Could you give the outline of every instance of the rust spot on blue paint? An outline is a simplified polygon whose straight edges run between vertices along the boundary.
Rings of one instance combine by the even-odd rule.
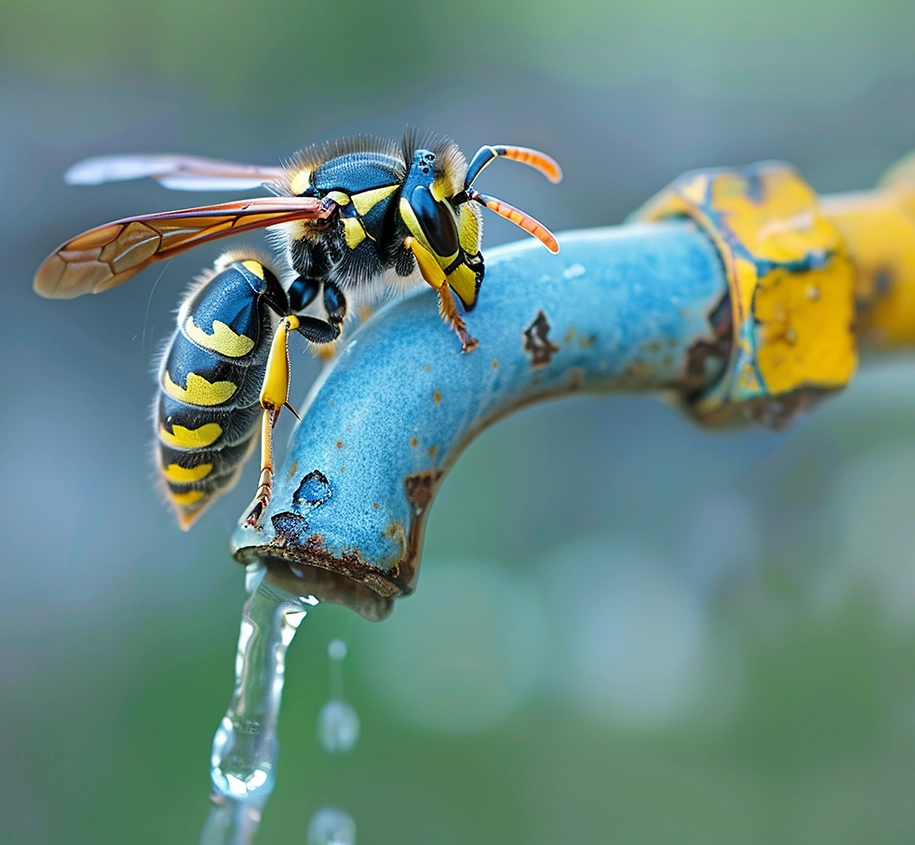
[[[288,511],[274,515],[271,520],[276,534],[277,542],[282,546],[288,545],[301,546],[305,544],[308,538],[309,524],[305,518],[298,514]]]
[[[435,493],[437,485],[443,475],[443,471],[426,471],[405,477],[405,491],[407,499],[417,513],[421,513],[424,508],[429,504]]]
[[[531,355],[531,365],[535,370],[547,366],[551,361],[554,354],[559,351],[559,347],[548,339],[548,335],[551,327],[544,311],[540,310],[531,325],[523,331],[524,342],[523,349]]]

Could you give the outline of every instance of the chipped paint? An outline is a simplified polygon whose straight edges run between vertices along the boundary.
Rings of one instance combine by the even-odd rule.
[[[673,216],[689,216],[710,236],[721,254],[729,282],[732,336],[727,370],[711,389],[695,391],[686,406],[701,422],[715,423],[753,418],[741,409],[746,404],[771,407],[771,400],[805,390],[820,396],[845,387],[857,365],[856,339],[853,332],[855,271],[842,236],[822,211],[815,193],[790,166],[776,162],[766,162],[735,169],[716,169],[687,173],[650,201],[635,216],[642,220],[660,220]],[[693,375],[705,369],[708,352],[716,345],[697,346],[686,370]],[[795,404],[788,401],[779,404],[789,410]],[[818,291],[815,297],[806,294],[812,287]]]
[[[708,315],[709,335],[697,340],[688,348],[684,372],[684,382],[696,391],[700,391],[723,372],[731,354],[733,332],[730,293],[724,295]]]
[[[316,469],[304,476],[292,496],[292,508],[297,513],[301,513],[305,510],[310,510],[321,506],[331,499],[332,493],[331,486],[326,476]]]
[[[531,366],[536,369],[549,365],[555,353],[559,351],[560,347],[549,340],[548,336],[550,329],[550,324],[543,310],[539,310],[535,319],[523,332],[523,349],[530,354]]]
[[[407,476],[404,481],[404,488],[407,500],[413,507],[417,514],[422,513],[433,497],[437,486],[443,474],[443,471],[427,471]]]
[[[777,427],[837,389],[849,375],[849,325],[855,316],[864,342],[881,347],[915,343],[915,168],[898,170],[885,191],[828,199],[818,207],[812,192],[788,167],[768,164],[745,169],[690,174],[641,212],[642,219],[685,214],[700,224],[674,221],[566,234],[560,238],[568,270],[560,274],[552,257],[521,244],[487,252],[487,284],[469,320],[488,354],[456,355],[451,333],[429,317],[436,294],[424,291],[389,304],[342,344],[295,432],[262,527],[240,526],[233,539],[233,554],[244,563],[260,556],[283,573],[294,564],[303,591],[350,607],[370,620],[385,618],[395,597],[409,595],[416,585],[426,517],[446,472],[475,434],[521,405],[579,390],[642,390],[674,392],[705,421],[715,420],[714,405],[731,412],[716,419],[753,421]],[[346,430],[347,473],[334,475],[333,485],[319,468],[301,478],[298,466],[336,467],[340,434]],[[428,402],[433,359],[443,403]],[[551,322],[566,339],[561,352],[547,337]],[[852,289],[848,287],[848,267],[856,268]]]

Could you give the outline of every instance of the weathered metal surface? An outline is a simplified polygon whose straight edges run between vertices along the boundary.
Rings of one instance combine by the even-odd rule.
[[[915,345],[915,153],[891,169],[881,182],[881,190],[845,194],[825,197],[821,204],[824,212],[843,237],[856,269],[855,300],[857,315],[856,331],[861,348],[892,348]]]
[[[260,528],[240,527],[233,537],[233,552],[240,562],[263,556],[340,575],[327,599],[347,604],[346,585],[354,581],[379,597],[379,607],[366,606],[364,591],[352,606],[363,615],[377,619],[389,612],[390,598],[411,593],[416,583],[425,517],[441,479],[468,441],[485,426],[522,404],[575,391],[678,391],[685,394],[708,386],[722,373],[728,349],[709,321],[728,294],[722,265],[710,240],[687,222],[600,229],[561,236],[562,251],[555,257],[536,244],[519,243],[487,252],[487,275],[479,306],[467,320],[480,345],[473,353],[460,354],[448,329],[437,319],[433,291],[423,292],[391,304],[351,336],[310,396],[276,480],[274,496]],[[696,367],[696,349],[710,350]]]
[[[753,420],[776,426],[787,423],[799,408],[808,406],[817,397],[844,387],[854,372],[857,358],[854,331],[854,268],[841,235],[820,209],[817,196],[790,166],[776,162],[765,162],[741,168],[698,171],[686,174],[646,204],[634,217],[644,221],[686,216],[694,220],[714,241],[726,268],[730,292],[734,356],[723,378],[687,406],[701,422],[714,424]]]
[[[289,586],[350,607],[369,619],[385,618],[397,596],[408,595],[416,586],[425,518],[440,482],[465,445],[485,426],[523,404],[580,390],[673,392],[702,423],[721,423],[749,419],[779,426],[797,410],[843,387],[855,371],[858,336],[864,349],[915,344],[915,158],[893,169],[879,190],[818,199],[790,167],[774,163],[687,174],[647,204],[637,216],[659,222],[565,234],[558,258],[531,244],[517,244],[487,252],[488,273],[479,308],[468,317],[481,346],[468,356],[458,353],[449,330],[434,317],[434,292],[422,292],[388,306],[350,338],[314,389],[293,438],[262,527],[239,527],[233,538],[233,552],[240,562],[265,557],[275,577],[289,578]]]

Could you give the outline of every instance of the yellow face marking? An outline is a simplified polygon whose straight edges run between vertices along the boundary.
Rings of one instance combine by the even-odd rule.
[[[460,264],[448,277],[448,284],[455,292],[466,306],[472,305],[476,297],[476,273],[464,264]]]
[[[389,196],[397,189],[398,185],[394,184],[392,185],[361,192],[351,196],[352,203],[357,213],[361,216],[365,215],[376,205]]]
[[[209,334],[195,324],[192,314],[187,320],[185,326],[185,331],[190,339],[204,348],[217,352],[228,357],[238,358],[247,355],[254,347],[255,341],[247,336],[237,334],[226,324],[218,320],[212,321],[213,333]]]
[[[481,242],[480,219],[468,203],[458,207],[458,228],[460,245],[466,252],[472,255],[480,251]]]
[[[348,248],[354,249],[365,239],[366,235],[364,228],[358,218],[343,218],[345,240]]]
[[[424,245],[426,245],[426,240],[418,220],[410,204],[406,198],[401,197],[399,204],[399,210],[403,220],[411,234],[416,238]]]
[[[408,236],[404,241],[404,246],[412,251],[424,280],[436,290],[440,290],[448,282],[445,275],[433,254],[420,244],[418,240]]]
[[[237,391],[237,386],[231,382],[225,381],[211,383],[203,377],[192,372],[187,375],[187,388],[182,388],[173,381],[167,370],[163,377],[162,389],[171,397],[186,404],[201,406],[213,406],[221,404],[229,399]]]
[[[290,179],[290,188],[293,194],[297,196],[302,194],[310,187],[310,183],[312,172],[308,169],[303,169]]]
[[[196,429],[191,429],[178,425],[172,425],[173,433],[168,432],[165,427],[160,425],[159,432],[159,439],[164,443],[175,448],[184,449],[200,449],[213,444],[221,435],[223,430],[218,423],[207,423]]]
[[[253,260],[246,260],[242,262],[242,266],[243,266],[258,277],[263,280],[265,279],[264,267],[258,262]]]
[[[342,191],[330,191],[326,196],[338,205],[345,206],[350,203],[350,196]]]
[[[432,182],[430,186],[430,192],[437,201],[441,202],[447,197],[448,187],[449,187],[448,182],[444,177],[440,177]]]
[[[189,483],[201,480],[209,474],[213,468],[213,464],[209,463],[204,463],[188,469],[176,464],[170,464],[163,469],[163,475],[167,481],[180,484]]]
[[[181,493],[169,492],[174,503],[179,506],[190,506],[200,501],[206,495],[204,491],[200,490],[193,490]]]

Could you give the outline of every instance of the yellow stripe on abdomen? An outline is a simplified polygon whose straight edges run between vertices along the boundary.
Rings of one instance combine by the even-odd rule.
[[[255,341],[245,335],[239,335],[226,324],[218,320],[213,320],[212,326],[213,330],[211,335],[196,325],[192,314],[187,320],[185,326],[185,331],[188,337],[196,343],[205,348],[229,357],[238,358],[247,355],[254,347]]]
[[[187,374],[186,388],[182,388],[173,381],[170,375],[166,369],[162,382],[162,389],[171,397],[186,404],[201,406],[212,406],[224,403],[236,392],[237,386],[231,382],[225,381],[211,383],[203,377],[191,372]]]
[[[186,492],[178,493],[169,490],[170,496],[173,502],[177,505],[183,507],[189,506],[199,502],[206,495],[204,491],[200,490],[191,490]]]
[[[224,429],[217,423],[207,423],[195,429],[190,429],[176,424],[172,425],[172,433],[168,432],[165,427],[160,425],[158,434],[161,441],[174,448],[183,449],[200,449],[212,445],[221,435]]]
[[[213,464],[209,463],[204,463],[197,466],[188,468],[182,467],[177,464],[170,464],[162,470],[163,475],[167,481],[177,484],[185,484],[198,481],[209,475],[213,468]]]

